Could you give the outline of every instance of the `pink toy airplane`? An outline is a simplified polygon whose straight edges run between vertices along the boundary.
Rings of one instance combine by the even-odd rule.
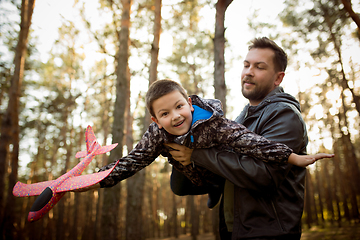
[[[28,215],[28,221],[31,222],[36,221],[43,217],[63,196],[66,192],[87,187],[94,185],[102,180],[111,173],[117,164],[113,168],[100,172],[87,175],[80,175],[93,159],[97,155],[105,153],[110,151],[116,147],[118,143],[102,147],[97,141],[91,126],[88,126],[85,133],[85,138],[87,150],[85,151],[78,152],[75,157],[80,158],[85,157],[84,159],[68,172],[55,180],[48,181],[31,184],[26,184],[19,182],[17,182],[13,189],[13,195],[19,197],[35,196],[40,195],[35,201]]]

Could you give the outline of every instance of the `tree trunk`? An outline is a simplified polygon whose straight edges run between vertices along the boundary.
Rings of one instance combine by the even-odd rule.
[[[225,12],[227,8],[232,1],[233,0],[219,0],[216,4],[216,21],[215,26],[214,47],[214,80],[215,98],[220,100],[223,106],[224,116],[226,113],[226,97],[227,91],[225,81],[225,61],[224,57],[225,45],[225,39],[224,35],[225,31],[224,23],[225,19]]]
[[[162,0],[155,0],[155,5],[154,16],[155,14],[153,33],[154,37],[150,54],[151,60],[149,71],[149,86],[155,81],[157,80],[157,72],[159,48],[160,37],[161,29],[161,16]],[[150,124],[145,124],[145,129]],[[149,123],[150,123],[150,119],[147,119]]]
[[[161,184],[157,182],[153,185],[155,185],[153,196],[154,205],[152,211],[153,220],[155,225],[154,228],[154,234],[156,238],[160,238],[161,237],[160,228],[160,218],[158,214],[157,215],[157,211],[160,207],[160,195],[161,191],[160,186]]]
[[[334,48],[337,54],[338,60],[340,67],[341,79],[338,79],[342,82],[340,84],[343,88],[343,90],[347,89],[351,92],[353,99],[353,103],[354,101],[356,109],[358,113],[359,115],[360,113],[360,97],[354,90],[354,89],[349,86],[348,80],[345,73],[342,55],[341,48],[341,38],[336,36],[336,34],[332,31],[333,27],[333,23],[327,19],[329,18],[325,16],[325,20],[329,29],[330,29],[330,38],[334,46]]]
[[[341,94],[342,102],[342,107],[343,111],[339,111],[338,115],[339,119],[339,128],[343,138],[346,150],[346,151],[343,152],[346,154],[346,160],[350,175],[352,179],[352,186],[356,193],[356,194],[360,195],[360,190],[357,186],[357,183],[360,182],[360,172],[357,159],[355,147],[351,140],[351,136],[349,131],[347,133],[342,130],[344,126],[345,127],[348,128],[350,124],[349,123],[347,115],[348,109],[348,108],[345,103],[344,88]]]
[[[339,149],[342,144],[341,143],[341,138],[339,142],[339,140],[334,141],[333,147],[335,155],[333,159],[334,169],[334,180],[337,179],[341,179],[345,180],[345,178],[340,166],[340,149]],[[349,221],[350,221],[350,213],[348,205],[348,195],[346,191],[346,186],[345,181],[337,181],[338,187],[340,191],[341,198],[343,205],[342,203],[345,218]],[[335,127],[333,122],[331,125],[331,130],[332,138],[335,139]],[[329,113],[328,116],[331,118],[329,119],[332,123],[332,117]],[[339,216],[339,221],[340,223],[341,219]]]
[[[214,44],[214,84],[215,98],[220,100],[223,106],[224,116],[226,116],[227,109],[227,105],[226,100],[227,90],[225,80],[225,59],[224,55],[225,49],[225,28],[224,24],[225,20],[225,14],[227,7],[231,4],[232,0],[219,0],[216,4],[215,31],[215,35],[213,40]],[[220,239],[219,230],[219,214],[212,213],[212,217],[213,221],[212,220],[214,234],[216,239]]]
[[[103,99],[102,99],[104,103],[103,107],[101,124],[104,136],[102,145],[104,146],[107,145],[107,140],[109,135],[110,129],[109,111],[111,108],[111,101],[107,98],[106,94],[107,94],[108,83],[107,78],[103,78],[104,84],[102,85],[103,89],[101,91],[103,94]],[[94,230],[93,235],[93,239],[98,240],[102,239],[101,234],[101,225],[103,205],[104,193],[104,189],[98,189],[97,192],[97,198],[95,214],[95,220],[93,226]],[[99,162],[99,166],[104,166],[108,164],[108,156],[105,154],[103,154],[100,159]]]
[[[122,0],[122,7],[123,7],[121,23],[121,29],[119,35],[119,45],[117,61],[117,67],[116,96],[114,112],[114,118],[112,131],[113,139],[113,143],[118,143],[118,147],[110,152],[109,161],[112,162],[122,156],[125,124],[125,117],[128,83],[128,76],[129,40],[130,16],[131,0]],[[101,237],[104,239],[119,239],[120,234],[119,227],[120,220],[118,216],[119,212],[121,189],[121,184],[117,184],[117,185],[104,191],[104,197],[102,213],[101,228]]]
[[[305,194],[305,204],[304,208],[306,213],[306,223],[309,229],[311,228],[313,221],[312,201],[311,197],[315,195],[314,194],[311,187],[311,176],[309,171],[307,168],[306,172],[306,176],[305,181],[306,179],[306,186],[305,184],[306,189]]]
[[[126,239],[137,239],[142,240],[145,236],[143,232],[143,221],[142,210],[144,199],[145,170],[145,169],[144,169],[132,176],[126,180],[127,187],[127,191],[126,224]],[[128,151],[132,150],[133,146],[133,139],[132,135],[133,133],[132,129],[133,119],[131,112],[130,105],[130,89],[129,87],[127,93],[128,97],[127,102],[126,133],[126,143]],[[128,86],[130,86],[130,80]]]
[[[16,232],[15,226],[16,226],[13,212],[14,210],[15,198],[12,194],[12,189],[17,180],[19,145],[19,106],[22,84],[24,73],[24,68],[27,49],[28,38],[35,1],[36,0],[22,0],[21,11],[21,19],[19,37],[14,60],[14,72],[11,81],[11,85],[9,91],[9,100],[6,112],[2,121],[1,127],[0,148],[0,228],[0,236],[1,240],[5,236],[6,239],[11,239]],[[3,207],[5,186],[6,164],[8,157],[10,157],[11,168],[11,172],[9,175],[9,184],[5,208]]]
[[[334,222],[334,212],[332,194],[332,188],[330,184],[331,183],[329,174],[328,169],[328,163],[327,161],[323,161],[321,165],[322,165],[321,170],[322,174],[322,178],[326,181],[323,181],[323,186],[325,193],[325,199],[328,215],[328,219],[330,219],[330,222],[332,226]]]
[[[360,190],[358,189],[357,184],[359,181],[359,175],[360,175],[355,151],[355,147],[351,140],[350,132],[344,132],[342,127],[348,127],[349,125],[346,113],[347,113],[347,108],[345,104],[345,97],[342,91],[341,98],[342,96],[342,103],[343,111],[338,113],[338,117],[339,119],[338,123],[340,131],[343,150],[345,161],[346,168],[347,170],[348,188],[350,192],[351,209],[352,219],[359,219],[359,209],[357,201],[357,196]]]
[[[323,189],[321,182],[322,184],[322,181],[319,170],[317,166],[316,164],[316,167],[315,174],[317,190],[318,194],[319,210],[320,215],[321,213],[321,221],[320,225],[325,225],[324,213],[323,198],[323,193],[322,189]]]
[[[359,40],[360,38],[360,18],[358,14],[353,11],[351,0],[341,0],[346,10],[349,14],[349,15],[353,20],[357,26],[358,36]]]
[[[65,194],[63,198],[59,202],[56,207],[58,208],[59,212],[59,218],[57,224],[56,240],[60,240],[64,239],[68,230],[68,225],[67,227],[68,220],[67,215],[68,211],[67,200],[69,196],[68,194]],[[68,145],[67,142],[67,133],[69,132],[69,128],[67,123],[68,121],[68,117],[69,113],[65,108],[63,119],[64,124],[62,129],[61,130],[61,137],[63,144],[63,148],[67,151],[66,155],[65,164],[63,169],[61,173],[61,175],[65,174],[70,168],[70,162],[71,150],[72,144]]]
[[[178,226],[177,215],[177,203],[175,194],[172,193],[172,192],[170,193],[172,196],[172,223],[174,231],[173,230],[173,235],[175,238],[179,238]]]
[[[337,189],[337,182],[338,182],[336,178],[337,178],[337,175],[333,174],[332,178],[333,190],[333,197],[336,204],[336,209],[337,219],[338,227],[341,227],[341,219],[342,219],[340,206],[340,202]]]
[[[198,231],[198,213],[195,202],[195,196],[193,195],[189,195],[191,196],[188,196],[190,203],[190,207],[191,215],[190,219],[191,233],[191,238],[192,240],[196,240],[197,239]]]
[[[144,168],[143,170],[127,180],[128,190],[127,206],[126,229],[126,239],[144,239],[145,235],[142,231],[142,210],[144,193],[144,188],[146,172]],[[149,72],[149,85],[157,80],[158,53],[159,51],[159,43],[161,28],[161,0],[155,0],[155,10],[154,33],[154,38],[151,50],[151,60]],[[132,121],[130,111],[130,102],[128,106],[129,114],[128,120],[131,120],[127,123],[128,135],[127,139],[129,139],[130,135],[132,132]],[[145,132],[151,122],[150,121],[150,117],[148,111],[146,111],[144,121],[143,132]],[[129,152],[133,147],[133,140],[127,143]]]

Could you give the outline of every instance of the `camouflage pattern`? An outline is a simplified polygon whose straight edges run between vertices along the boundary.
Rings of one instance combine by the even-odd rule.
[[[209,119],[204,119],[196,121],[185,135],[175,136],[168,133],[163,129],[159,129],[156,123],[151,123],[148,129],[134,148],[127,156],[123,157],[110,175],[100,183],[102,187],[110,187],[116,184],[120,181],[129,177],[152,163],[160,154],[168,158],[169,163],[186,176],[195,184],[200,186],[208,182],[215,183],[210,181],[215,178],[213,173],[201,167],[190,165],[184,166],[172,158],[167,147],[163,144],[174,142],[192,148],[210,148],[215,147],[221,149],[226,149],[234,151],[240,154],[245,154],[262,160],[266,162],[282,163],[287,161],[289,156],[293,152],[290,148],[283,144],[271,141],[252,132],[241,124],[223,117],[222,105],[220,101],[215,99],[203,99],[195,95],[191,96],[192,104],[209,111],[213,113]],[[99,170],[103,171],[113,167],[116,161]]]

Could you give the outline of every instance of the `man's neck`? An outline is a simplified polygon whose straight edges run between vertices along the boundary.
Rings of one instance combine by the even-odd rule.
[[[260,104],[273,90],[279,87],[280,86],[277,86],[270,90],[265,97],[261,99],[259,99],[249,100],[249,105],[252,106],[256,106]]]
[[[256,106],[260,104],[263,99],[259,100],[255,100],[257,101],[251,100],[249,100],[249,105],[252,106]]]

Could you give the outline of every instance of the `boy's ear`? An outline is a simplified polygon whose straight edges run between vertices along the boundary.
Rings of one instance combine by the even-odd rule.
[[[194,109],[192,105],[192,101],[190,97],[188,97],[188,102],[192,113],[194,110]]]
[[[160,130],[162,127],[162,126],[155,117],[151,116],[151,120],[157,124]]]

